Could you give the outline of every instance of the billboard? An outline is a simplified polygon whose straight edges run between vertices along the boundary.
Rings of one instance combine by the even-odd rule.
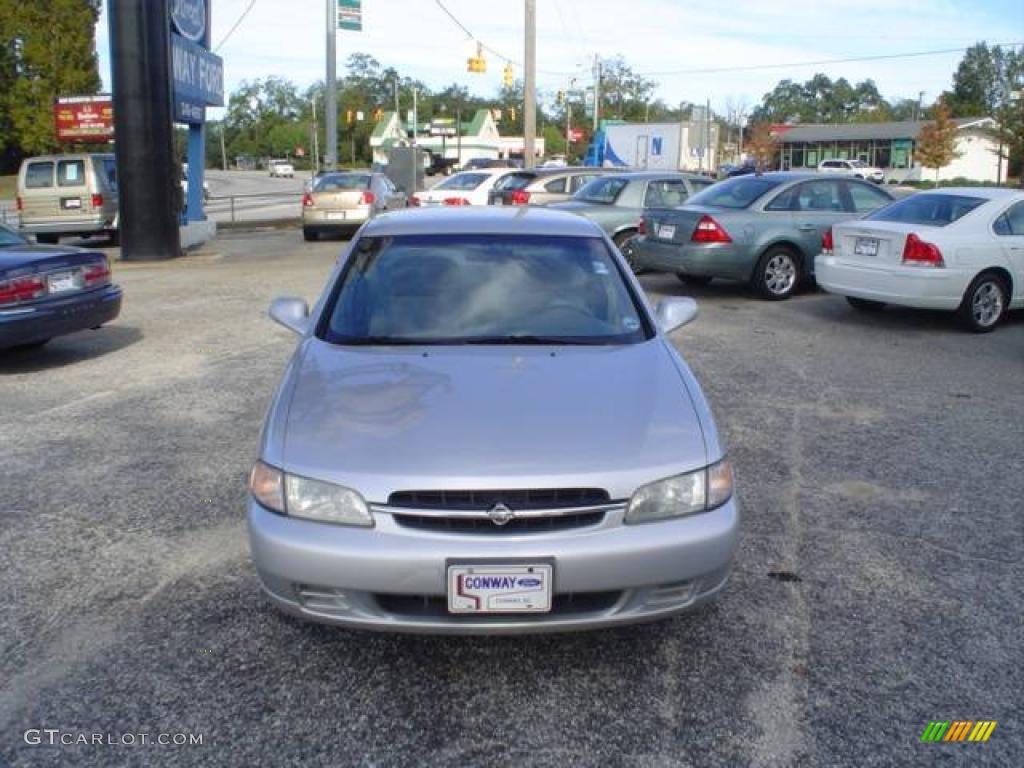
[[[59,98],[54,105],[54,117],[57,139],[64,142],[107,142],[113,138],[114,130],[112,97],[108,94],[95,96],[65,97]]]

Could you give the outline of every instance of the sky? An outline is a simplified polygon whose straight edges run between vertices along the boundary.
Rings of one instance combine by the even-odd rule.
[[[927,105],[949,86],[962,52],[884,60],[818,64],[807,62],[967,48],[980,40],[1001,44],[1024,43],[1024,0],[655,0],[536,0],[538,90],[545,101],[576,79],[576,87],[592,84],[593,58],[622,55],[630,67],[658,82],[655,96],[670,104],[709,101],[718,112],[755,106],[783,78],[804,82],[818,72],[855,83],[871,77],[887,99],[922,97]],[[436,90],[454,82],[483,97],[499,90],[505,56],[514,62],[516,77],[522,77],[524,3],[519,0],[440,0],[476,39],[498,54],[486,52],[487,74],[467,73],[465,60],[475,46],[472,39],[447,16],[436,0],[363,0],[363,32],[337,32],[338,72],[341,77],[347,56],[361,51]],[[325,76],[326,0],[211,0],[214,48],[224,59],[228,94],[243,81],[277,75],[304,87]],[[97,45],[105,88],[109,90],[109,41],[105,13],[97,25]],[[226,41],[220,42],[251,3],[253,7]],[[210,117],[217,120],[221,110],[210,110]]]

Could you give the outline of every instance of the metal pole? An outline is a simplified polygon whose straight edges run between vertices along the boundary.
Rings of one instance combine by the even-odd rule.
[[[461,151],[461,106],[456,108],[456,125],[457,147],[457,166],[460,171],[462,164]]]
[[[566,141],[566,163],[569,164],[571,148],[571,103],[567,96],[566,101],[566,133],[565,137]]]
[[[116,142],[115,146],[119,197],[119,233],[123,260],[167,259],[179,256],[181,251],[179,230],[180,170],[174,159],[170,41],[167,0],[111,0],[108,8]]]
[[[220,139],[222,158],[222,170],[227,171],[227,163],[225,139],[225,124],[223,118],[220,124]]]
[[[412,92],[413,96],[412,119],[413,126],[412,127],[412,146],[416,146],[417,142],[418,124],[418,102],[417,104],[418,96],[417,89],[413,88]]]
[[[525,44],[524,67],[524,166],[527,170],[535,167],[536,113],[536,0],[525,0]]]
[[[602,72],[602,67],[599,55],[595,55],[595,61],[594,70],[595,74],[594,95],[594,106],[593,129],[594,133],[598,132],[600,116],[601,82]]]
[[[708,161],[707,165],[709,172],[712,167],[711,133],[711,124],[710,101],[709,99],[706,100],[705,121],[705,151]]]
[[[324,158],[326,170],[333,171],[337,166],[337,93],[336,60],[337,0],[326,0],[326,43],[325,122],[326,144]]]
[[[313,170],[312,174],[314,177],[320,166],[318,138],[317,109],[316,108],[316,95],[314,91],[312,95],[312,121],[313,135],[312,139],[313,151]]]

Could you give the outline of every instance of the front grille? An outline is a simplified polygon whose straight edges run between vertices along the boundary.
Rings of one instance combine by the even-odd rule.
[[[488,519],[453,516],[441,517],[431,517],[393,512],[394,519],[400,526],[421,530],[460,533],[472,533],[494,535],[551,532],[569,530],[600,524],[604,519],[605,511],[595,511],[568,515],[525,518],[515,518],[500,526]]]
[[[610,500],[606,490],[593,488],[569,488],[565,489],[495,490],[418,490],[394,492],[389,497],[388,506],[421,509],[486,511],[497,504],[504,504],[514,510],[558,509],[604,505]]]
[[[618,591],[605,592],[556,594],[552,596],[552,610],[547,613],[495,614],[450,614],[447,609],[447,600],[446,596],[426,595],[407,595],[375,594],[374,597],[381,610],[396,615],[419,618],[439,618],[477,622],[490,619],[500,621],[506,621],[512,616],[517,621],[543,621],[551,616],[562,617],[605,612],[609,610],[621,599],[622,592]]]

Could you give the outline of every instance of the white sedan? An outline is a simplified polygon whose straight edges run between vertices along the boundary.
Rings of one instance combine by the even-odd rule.
[[[824,237],[823,251],[815,260],[816,283],[829,292],[844,296],[855,309],[874,312],[889,304],[930,309],[957,311],[964,324],[974,332],[991,332],[1010,309],[1024,308],[1024,191],[999,188],[948,188],[918,193],[877,210],[863,219],[836,224]]]
[[[488,194],[498,181],[508,174],[517,172],[516,168],[488,168],[456,173],[428,190],[418,193],[410,198],[410,205],[427,207],[442,206],[486,206],[488,202]]]

